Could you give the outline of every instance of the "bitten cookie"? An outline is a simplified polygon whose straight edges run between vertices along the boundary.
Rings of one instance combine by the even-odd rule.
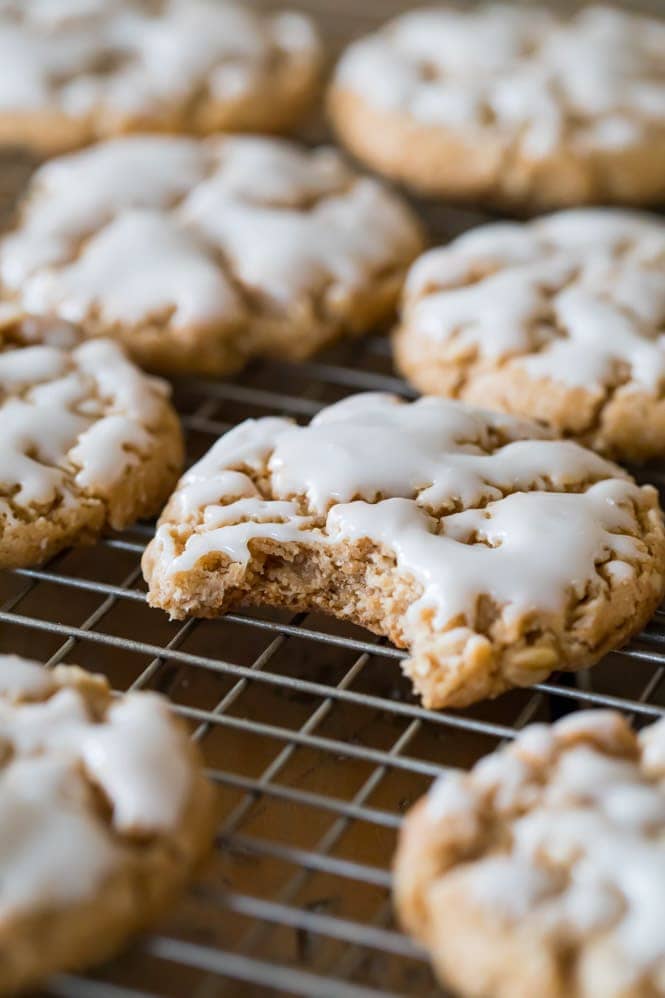
[[[0,568],[12,568],[40,563],[68,545],[92,542],[107,525],[119,530],[140,517],[157,513],[174,485],[183,463],[183,446],[178,418],[170,403],[167,384],[143,374],[128,360],[120,346],[107,340],[83,342],[77,332],[63,323],[45,325],[32,319],[18,318],[0,325]]]
[[[46,164],[37,172],[15,230],[0,241],[0,296],[38,314],[61,317],[81,323],[89,335],[107,335],[122,340],[138,362],[170,372],[223,373],[237,368],[254,355],[269,353],[298,360],[344,333],[361,333],[392,312],[409,264],[423,248],[419,227],[408,207],[376,180],[355,175],[333,149],[309,151],[284,141],[254,137],[231,137],[206,140],[141,136],[114,140]]]
[[[540,682],[555,668],[573,670],[590,665],[641,628],[664,594],[665,533],[655,489],[639,487],[620,469],[574,443],[552,440],[535,424],[447,400],[426,397],[409,405],[390,395],[359,394],[324,410],[305,428],[278,417],[244,422],[227,434],[182,478],[142,559],[151,605],[165,608],[173,617],[212,617],[236,605],[265,603],[300,610],[320,609],[363,625],[410,650],[403,667],[427,707],[462,706],[514,687]]]
[[[133,934],[160,917],[190,877],[212,841],[216,808],[212,787],[204,777],[200,757],[163,698],[151,693],[131,693],[114,700],[105,678],[63,665],[50,672],[34,663],[4,655],[0,657],[0,819],[2,823],[0,901],[0,993],[9,994],[36,984],[55,971],[77,969],[108,958]]]
[[[329,95],[330,112],[339,137],[364,163],[427,194],[483,200],[514,207],[553,207],[593,202],[654,203],[665,197],[665,22],[601,6],[589,7],[565,19],[543,8],[520,5],[494,4],[464,9],[444,7],[405,13],[374,34],[353,43],[340,60]]]
[[[620,714],[607,711],[578,712],[552,726],[531,725],[509,746],[482,759],[470,773],[445,775],[405,818],[394,866],[396,907],[402,923],[428,950],[440,979],[458,994],[475,998],[656,998],[665,994],[665,726],[663,719],[635,736]]]
[[[641,461],[665,455],[665,222],[657,216],[602,209],[577,209],[546,216],[527,224],[498,223],[474,229],[443,248],[428,252],[413,266],[407,281],[401,326],[394,341],[397,366],[420,390],[455,397],[544,421],[560,435],[571,436],[618,460]]]
[[[130,131],[162,131],[208,133],[219,130],[246,131],[282,131],[296,124],[317,93],[322,54],[312,21],[300,14],[288,13],[263,14],[224,0],[68,0],[52,4],[37,0],[2,0],[0,7],[0,143],[27,145],[39,153],[54,154],[107,136]]]

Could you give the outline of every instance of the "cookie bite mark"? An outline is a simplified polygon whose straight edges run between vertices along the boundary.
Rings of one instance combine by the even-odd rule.
[[[62,323],[40,323],[18,313],[0,329],[0,569],[39,564],[69,544],[90,543],[108,526],[119,530],[140,517],[156,514],[175,483],[183,465],[183,444],[178,418],[169,401],[169,389],[163,381],[143,375],[127,358],[120,346],[107,340],[85,342],[77,329]]]
[[[468,773],[446,773],[408,814],[402,828],[394,866],[394,896],[398,915],[406,930],[423,943],[442,982],[464,996],[495,995],[500,998],[541,994],[548,998],[651,997],[662,993],[665,947],[662,929],[665,907],[665,721],[659,721],[636,735],[620,715],[610,711],[576,712],[554,725],[536,724],[525,729],[512,744],[484,758]]]
[[[214,791],[203,775],[202,761],[181,724],[172,717],[166,700],[152,693],[131,693],[115,699],[105,678],[63,665],[51,671],[23,659],[2,655],[0,659],[0,813],[4,830],[0,850],[4,875],[0,887],[0,994],[10,994],[38,984],[51,973],[79,969],[109,958],[134,934],[162,916],[166,906],[176,898],[211,845],[216,815]]]
[[[61,4],[46,11],[40,0],[9,0],[0,10],[0,140],[13,145],[24,144],[39,153],[52,155],[105,137],[140,131],[206,134],[219,131],[280,132],[294,128],[312,104],[318,92],[322,56],[319,40],[311,19],[293,12],[261,13],[224,0],[116,0],[112,3]]]
[[[37,171],[15,228],[0,242],[0,297],[38,315],[78,322],[89,337],[104,335],[121,341],[140,364],[171,373],[192,372],[218,374],[236,370],[254,356],[270,355],[299,360],[341,336],[361,334],[392,314],[408,267],[424,246],[419,224],[404,202],[377,181],[356,175],[333,149],[307,150],[289,142],[259,137],[219,137],[205,141],[152,136],[137,136],[105,142],[81,153],[53,160]]]
[[[513,687],[541,682],[555,667],[573,670],[594,664],[608,649],[618,646],[645,623],[663,596],[665,533],[655,490],[639,487],[614,465],[571,442],[553,440],[536,424],[454,402],[429,397],[407,405],[391,395],[357,395],[324,410],[305,428],[278,417],[245,422],[228,433],[184,476],[165,510],[142,562],[152,604],[176,617],[215,616],[237,605],[264,603],[299,610],[319,609],[361,624],[410,651],[403,666],[427,707],[462,706]]]
[[[560,16],[543,7],[491,3],[464,10],[451,6],[405,12],[372,34],[354,41],[340,58],[328,95],[329,112],[340,139],[361,161],[425,194],[475,200],[520,210],[591,203],[658,204],[665,192],[665,23],[601,5],[586,7],[570,16]]]
[[[608,209],[578,209],[545,216],[527,224],[500,223],[479,227],[443,247],[424,254],[413,266],[407,279],[401,322],[394,339],[397,366],[420,390],[455,397],[544,421],[560,435],[573,438],[616,459],[639,463],[665,454],[665,224],[658,216]]]

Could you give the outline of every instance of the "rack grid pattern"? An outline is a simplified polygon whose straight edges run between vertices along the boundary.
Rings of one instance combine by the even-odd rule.
[[[215,854],[182,904],[158,929],[117,960],[85,977],[63,975],[51,981],[43,994],[73,998],[142,998],[149,995],[202,998],[283,994],[323,998],[370,998],[439,994],[423,952],[396,928],[390,910],[390,863],[402,815],[442,771],[468,766],[533,720],[553,720],[569,711],[591,706],[618,708],[638,724],[665,714],[665,609],[631,645],[579,677],[558,675],[530,690],[516,691],[463,712],[428,712],[418,705],[398,667],[403,653],[351,626],[314,615],[247,610],[218,620],[175,623],[146,606],[139,559],[153,526],[145,523],[87,549],[65,552],[41,569],[0,574],[0,649],[36,657],[52,665],[65,660],[107,674],[116,690],[153,689],[169,695],[175,711],[188,721],[219,790],[222,812]],[[379,333],[362,341],[340,345],[305,365],[260,362],[232,381],[183,380],[174,387],[187,438],[189,461],[194,461],[229,427],[250,416],[284,414],[301,421],[353,390],[412,392],[392,373],[388,340]],[[399,5],[372,1],[355,17],[351,0],[311,3],[336,44]],[[441,240],[485,218],[480,213],[422,205],[430,232]],[[14,163],[0,197],[3,203],[25,171]]]
[[[48,993],[75,996],[194,995],[285,993],[312,996],[377,996],[436,993],[422,952],[394,928],[389,910],[389,864],[401,815],[439,773],[450,767],[466,766],[534,719],[550,719],[584,706],[616,706],[640,722],[665,713],[665,612],[630,646],[574,682],[565,675],[464,712],[428,712],[416,703],[399,671],[400,652],[352,627],[312,615],[246,611],[217,620],[174,624],[145,604],[139,562],[151,526],[143,525],[90,549],[66,552],[43,568],[0,576],[0,648],[37,656],[51,665],[65,660],[107,673],[116,690],[156,689],[167,694],[202,746],[212,778],[219,784],[223,812],[215,855],[191,895],[157,935],[145,939],[129,953],[91,978],[58,978]],[[378,336],[333,350],[325,359],[304,365],[259,364],[233,382],[185,381],[175,388],[193,460],[230,425],[247,416],[277,412],[305,420],[321,406],[358,388],[407,391],[389,372],[388,341]]]

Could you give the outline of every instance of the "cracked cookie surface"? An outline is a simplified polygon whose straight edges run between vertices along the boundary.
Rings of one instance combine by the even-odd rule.
[[[665,455],[665,223],[658,216],[607,209],[581,209],[558,212],[526,224],[497,223],[479,227],[442,248],[425,253],[412,267],[407,281],[401,323],[394,342],[397,365],[419,390],[459,398],[545,421],[560,435],[574,438],[618,460],[641,461]]]
[[[208,0],[71,0],[52,4],[37,0],[1,0],[0,5],[0,142],[27,145],[47,155],[127,131],[163,131],[205,134],[217,131],[283,131],[296,125],[312,102],[317,90],[322,54],[312,21],[300,14],[285,12],[270,14],[249,10],[245,4]]]
[[[593,6],[563,18],[544,8],[491,4],[468,10],[446,6],[405,13],[373,34],[353,43],[341,58],[329,94],[329,107],[338,135],[356,156],[374,168],[425,193],[487,201],[513,207],[554,207],[587,203],[657,204],[665,194],[665,22],[602,6]]]
[[[255,137],[221,137],[207,140],[135,135],[46,163],[36,174],[15,229],[0,242],[0,296],[36,314],[61,317],[81,324],[89,335],[106,335],[122,340],[137,362],[169,372],[224,373],[238,368],[254,355],[270,354],[300,360],[341,335],[362,333],[393,311],[407,268],[423,247],[418,223],[404,202],[377,181],[355,174],[332,148],[310,151],[285,141]]]
[[[554,725],[536,724],[525,729],[512,744],[484,758],[468,773],[450,772],[406,815],[394,864],[396,908],[404,927],[426,946],[441,981],[463,996],[506,998],[599,998],[657,998],[665,993],[665,719],[635,734],[621,715],[609,711],[575,712]]]
[[[427,707],[462,706],[511,688],[540,682],[555,668],[575,670],[592,664],[643,626],[664,595],[665,532],[655,489],[638,486],[616,466],[574,443],[553,440],[536,424],[448,400],[427,397],[409,405],[389,395],[362,394],[325,409],[305,428],[280,418],[249,420],[229,432],[182,478],[142,559],[151,602],[177,618],[215,616],[236,605],[265,603],[300,610],[319,609],[363,625],[410,650],[403,667]]]
[[[153,693],[134,692],[114,698],[106,679],[66,665],[48,671],[36,663],[0,654],[0,808],[3,830],[0,846],[3,874],[0,892],[0,993],[9,994],[37,984],[53,972],[78,969],[109,958],[129,937],[162,916],[166,905],[177,896],[212,843],[216,810],[213,788],[204,777],[201,759],[181,723],[171,716],[167,700]]]
[[[67,324],[46,323],[20,316],[0,326],[0,569],[39,564],[68,545],[93,541],[107,526],[120,530],[138,518],[158,512],[182,469],[183,447],[178,417],[170,404],[168,384],[144,374],[130,362],[119,345],[107,340],[83,341],[79,333]]]

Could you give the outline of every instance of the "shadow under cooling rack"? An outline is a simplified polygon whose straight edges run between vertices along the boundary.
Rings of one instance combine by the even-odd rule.
[[[210,775],[218,784],[223,811],[215,853],[187,898],[157,932],[88,978],[63,976],[51,982],[46,994],[91,998],[150,995],[208,998],[217,994],[250,995],[280,993],[312,996],[376,996],[437,993],[423,953],[396,929],[391,917],[389,868],[401,815],[443,769],[468,766],[533,719],[549,720],[586,705],[620,708],[638,723],[664,713],[665,614],[660,613],[640,638],[580,678],[557,676],[531,690],[519,690],[464,712],[428,712],[416,703],[398,666],[404,654],[372,638],[365,631],[319,616],[262,611],[231,614],[221,620],[174,623],[145,604],[139,559],[153,526],[146,524],[106,538],[94,548],[66,552],[41,569],[0,575],[0,647],[55,663],[66,660],[106,674],[116,690],[153,689],[166,694],[201,745]],[[257,363],[232,383],[189,379],[176,385],[176,400],[186,430],[189,461],[197,459],[225,429],[246,417],[277,413],[306,420],[321,407],[357,389],[409,392],[391,372],[387,340],[379,336],[337,347],[317,362],[297,365]]]

